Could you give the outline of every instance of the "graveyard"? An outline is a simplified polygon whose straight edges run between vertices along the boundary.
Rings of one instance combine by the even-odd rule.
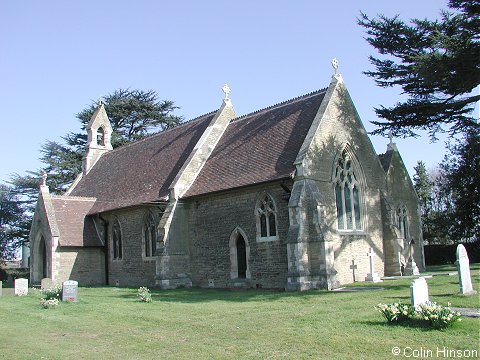
[[[3,295],[0,299],[0,322],[2,326],[1,357],[12,359],[57,359],[73,357],[79,359],[149,359],[156,358],[179,359],[222,359],[226,358],[315,359],[394,359],[393,352],[400,348],[402,357],[441,358],[445,351],[460,351],[463,357],[480,353],[478,337],[480,326],[480,318],[462,316],[462,320],[447,329],[439,330],[408,324],[389,325],[375,308],[378,303],[411,303],[412,277],[371,283],[361,280],[347,286],[340,291],[320,291],[293,292],[258,290],[225,290],[201,289],[151,290],[153,301],[149,303],[138,302],[137,289],[112,287],[80,287],[67,290],[68,296],[54,309],[44,309],[39,305],[40,290],[29,288],[28,295],[14,297],[13,288],[3,288]],[[457,268],[453,266],[443,266],[427,269],[428,296],[431,301],[457,308],[480,308],[478,295],[465,296],[461,294]],[[471,264],[472,290],[478,292],[480,283],[480,264]]]

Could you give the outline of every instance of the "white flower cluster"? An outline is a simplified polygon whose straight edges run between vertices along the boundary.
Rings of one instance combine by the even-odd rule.
[[[137,295],[140,301],[149,303],[152,302],[152,297],[150,291],[147,287],[140,287],[138,290]]]
[[[382,313],[388,322],[416,321],[419,320],[428,322],[429,325],[435,328],[445,328],[457,321],[461,321],[461,314],[455,311],[451,310],[450,305],[446,306],[439,305],[434,302],[429,302],[416,307],[406,304],[395,303],[389,304],[378,304],[375,308]]]
[[[59,300],[57,299],[41,299],[40,304],[41,302],[42,307],[46,309],[53,308],[57,307],[59,304]]]

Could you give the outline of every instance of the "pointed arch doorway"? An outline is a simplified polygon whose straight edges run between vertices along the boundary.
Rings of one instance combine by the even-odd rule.
[[[40,235],[36,248],[34,260],[33,265],[33,277],[32,281],[38,283],[44,278],[48,277],[48,259],[46,243],[44,235]]]
[[[231,266],[230,279],[251,279],[249,265],[250,247],[245,233],[241,228],[237,227],[232,233],[230,237],[229,248],[230,246],[230,260]]]

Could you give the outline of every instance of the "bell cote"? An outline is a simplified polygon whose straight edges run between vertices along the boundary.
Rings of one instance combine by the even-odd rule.
[[[105,109],[104,102],[100,101],[86,128],[88,137],[87,142],[87,149],[83,164],[83,172],[85,176],[88,173],[102,155],[107,152],[113,149],[111,142],[111,137],[113,130]]]

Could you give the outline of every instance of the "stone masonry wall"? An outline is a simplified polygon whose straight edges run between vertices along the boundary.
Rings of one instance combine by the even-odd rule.
[[[155,258],[145,258],[143,255],[143,227],[145,219],[149,211],[154,212],[154,218],[158,225],[159,210],[155,208],[141,207],[140,208],[128,209],[118,211],[108,216],[109,226],[109,284],[123,286],[155,286]],[[114,219],[118,220],[120,225],[122,238],[122,260],[113,260],[112,227]]]
[[[399,205],[403,205],[406,207],[408,215],[408,235],[415,240],[414,249],[414,254],[415,260],[420,271],[424,271],[423,238],[421,227],[421,222],[418,205],[418,199],[412,184],[408,173],[398,152],[396,150],[393,155],[390,168],[388,172],[388,179],[387,183],[389,196],[391,200],[394,213]],[[408,245],[405,243],[404,255],[408,255]]]
[[[189,207],[190,251],[190,256],[192,280],[194,286],[208,287],[209,280],[213,280],[214,286],[222,288],[233,286],[234,282],[231,278],[231,267],[229,241],[232,233],[238,227],[245,233],[250,252],[248,267],[251,275],[247,286],[263,288],[284,288],[286,284],[287,270],[286,238],[289,224],[288,219],[288,200],[281,197],[286,193],[278,183],[261,186],[257,186],[194,198],[185,205]],[[277,226],[278,240],[261,242],[257,242],[257,234],[255,210],[256,203],[265,192],[273,197],[277,211]]]
[[[307,176],[316,180],[325,208],[326,235],[324,240],[333,242],[334,258],[334,267],[337,272],[336,280],[341,284],[350,283],[354,280],[350,267],[353,259],[357,265],[356,276],[357,281],[363,281],[369,271],[368,249],[372,248],[376,255],[375,260],[375,270],[380,276],[384,273],[382,215],[380,192],[385,189],[385,173],[349,96],[341,84],[333,95],[331,101],[324,114],[307,156]],[[337,226],[337,220],[333,178],[337,160],[346,145],[350,152],[354,155],[357,166],[356,176],[362,181],[362,192],[363,230],[354,232],[338,231]]]
[[[56,257],[57,257],[59,264],[58,280],[57,278],[55,282],[60,283],[67,280],[73,280],[78,281],[80,286],[93,285],[105,285],[105,259],[104,252],[99,248],[62,248],[57,251]]]

